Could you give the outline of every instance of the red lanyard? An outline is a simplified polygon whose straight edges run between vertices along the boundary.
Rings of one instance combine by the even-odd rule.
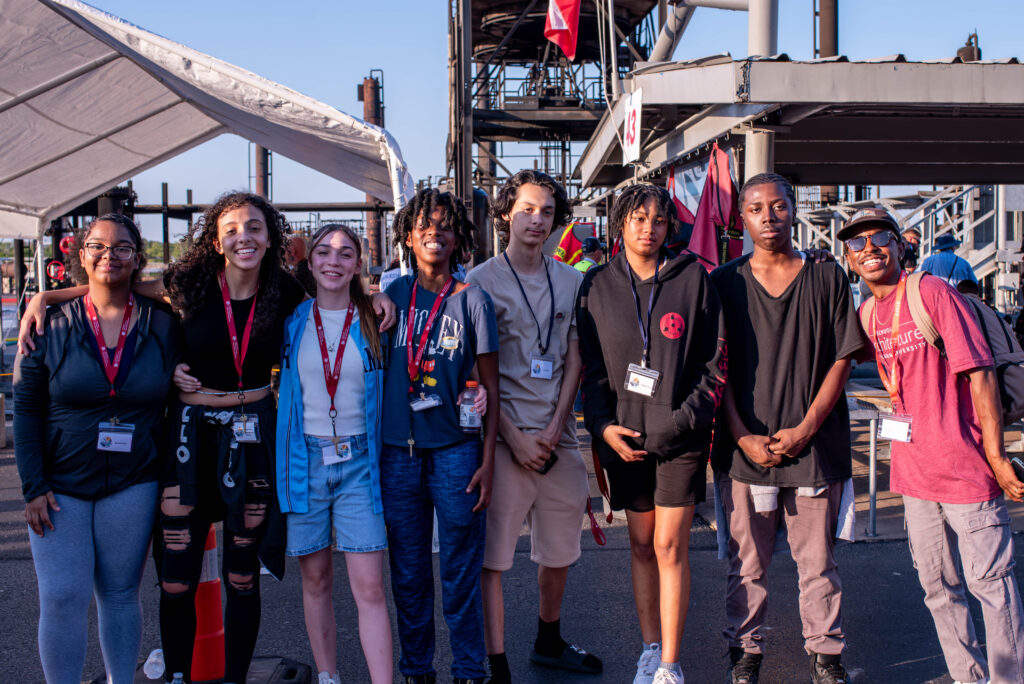
[[[134,306],[134,296],[129,294],[128,302],[126,306],[115,350],[113,361],[111,361],[102,333],[98,316],[90,296],[86,293],[84,300],[87,313],[90,320],[92,330],[97,342],[105,375],[111,386],[109,396],[116,396],[115,383],[125,346]]]
[[[339,338],[337,354],[332,371],[321,315],[315,300],[312,309],[319,342],[327,391],[330,398],[330,414],[333,420],[336,415],[334,397],[339,383],[342,360],[347,342],[355,308],[354,303],[350,302],[347,311],[346,319]]]
[[[899,327],[902,304],[906,286],[907,275],[903,271],[898,282],[891,328],[891,366],[888,380],[881,364],[882,357],[879,353],[877,366],[879,375],[895,406],[898,398],[896,347],[899,335]],[[881,352],[881,344],[877,337],[876,330],[878,303],[876,302],[872,317],[872,338]]]
[[[410,393],[414,392],[413,382],[419,378],[419,370],[427,345],[428,338],[441,305],[443,301],[453,287],[455,282],[453,276],[449,277],[436,297],[420,337],[419,345],[414,357],[413,344],[414,338],[415,306],[418,283],[414,282],[411,295],[410,306],[407,319],[407,359],[410,382]]]
[[[220,272],[219,279],[229,335],[231,342],[234,365],[239,377],[238,386],[239,391],[243,391],[243,365],[249,344],[255,309],[257,295],[254,294],[250,312],[244,329],[240,347],[231,302],[230,295],[224,273]],[[257,293],[259,285],[257,281]]]

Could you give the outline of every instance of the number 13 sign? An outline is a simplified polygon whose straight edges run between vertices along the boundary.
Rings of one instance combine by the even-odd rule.
[[[623,127],[623,164],[628,164],[637,160],[640,155],[641,115],[642,90],[639,89],[627,96],[625,116]]]

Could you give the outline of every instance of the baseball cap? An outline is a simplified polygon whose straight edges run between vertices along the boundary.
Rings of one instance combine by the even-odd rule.
[[[582,243],[581,252],[585,254],[590,254],[595,252],[604,248],[600,241],[595,237],[587,237]]]
[[[888,229],[900,238],[899,224],[886,210],[878,208],[865,208],[857,211],[847,220],[837,234],[839,240],[849,239],[865,228],[870,226]]]

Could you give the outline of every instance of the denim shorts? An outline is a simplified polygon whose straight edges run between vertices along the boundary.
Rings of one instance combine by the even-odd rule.
[[[322,448],[332,443],[329,439],[305,435],[309,468],[308,477],[309,496],[307,513],[286,513],[287,533],[286,555],[299,556],[310,554],[330,546],[332,527],[334,532],[335,549],[339,551],[362,553],[387,549],[384,515],[373,511],[369,457],[366,434],[346,438],[351,442],[352,458],[345,462],[324,466]]]

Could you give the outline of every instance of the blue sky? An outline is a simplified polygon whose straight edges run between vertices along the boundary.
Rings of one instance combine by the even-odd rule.
[[[146,29],[276,81],[355,116],[363,114],[356,87],[373,68],[384,70],[386,126],[398,141],[414,178],[443,175],[447,119],[447,0],[402,0],[398,2],[356,2],[352,0],[292,0],[288,3],[259,0],[92,0],[91,4]],[[1024,57],[1024,41],[1020,29],[1024,6],[1016,0],[840,0],[839,52],[857,60],[902,52],[911,60],[951,57],[976,28],[984,58]],[[133,178],[141,203],[159,203],[161,182],[169,182],[171,203],[185,201],[185,188],[193,188],[195,201],[208,202],[225,190],[249,187],[248,142],[233,136],[223,136]],[[676,53],[676,60],[727,52],[738,58],[746,55],[746,13],[698,8]],[[348,201],[362,198],[358,191],[277,155],[274,162],[274,199],[278,201]],[[797,60],[812,57],[812,0],[780,0],[779,49]],[[158,221],[145,220],[146,234],[156,237]],[[182,229],[172,223],[172,232]]]

